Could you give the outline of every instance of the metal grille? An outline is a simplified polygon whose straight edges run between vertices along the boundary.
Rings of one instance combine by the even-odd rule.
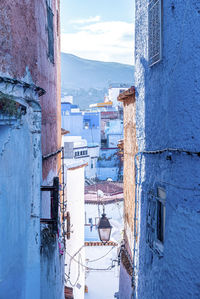
[[[47,24],[48,40],[48,56],[51,62],[54,63],[54,36],[53,19],[54,15],[51,8],[48,4],[48,2],[46,2],[47,8]]]
[[[147,211],[146,222],[146,241],[149,246],[153,252],[154,252],[160,256],[163,256],[163,249],[165,229],[165,207],[166,193],[164,189],[159,187],[155,189],[157,189],[157,193],[156,196],[153,190],[149,192],[148,197]]]
[[[155,238],[156,240],[156,224],[157,226],[156,217],[156,201],[153,195],[151,194],[149,194],[148,201],[147,215],[146,230],[146,241],[151,249],[153,249]]]
[[[162,14],[161,9],[162,4],[161,0],[153,0],[149,2],[148,11],[148,50],[149,62],[149,66],[151,66],[157,63],[161,60],[162,56],[161,46],[162,42],[162,36],[161,32],[162,22],[161,18]]]

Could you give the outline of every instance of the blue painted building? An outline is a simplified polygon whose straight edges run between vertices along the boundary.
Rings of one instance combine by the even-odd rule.
[[[97,144],[95,143],[100,144],[101,137],[100,136],[100,112],[94,111],[87,111],[83,112],[79,109],[77,105],[73,105],[73,104],[65,102],[61,104],[62,124],[62,128],[67,130],[70,131],[69,136],[81,136],[85,139],[86,139],[88,143]]]
[[[104,181],[110,178],[114,181],[118,181],[121,174],[120,167],[120,160],[117,154],[118,150],[117,148],[104,148],[100,149],[100,156],[97,163],[97,178],[102,181]]]
[[[100,112],[95,111],[91,111],[89,112],[83,112],[83,126],[82,137],[86,139],[88,143],[92,144],[96,144],[100,145],[101,137],[101,125]]]
[[[160,1],[136,0],[136,19],[135,23],[136,47],[135,55],[136,115],[138,153],[136,160],[136,198],[135,237],[134,274],[133,279],[135,298],[151,299],[200,298],[200,284],[199,280],[200,258],[200,201],[199,197],[200,191],[200,154],[200,119],[199,115],[200,107],[200,58],[200,36],[199,32],[200,24],[200,4],[199,0],[187,1]]]
[[[70,134],[72,136],[81,136],[83,128],[83,117],[82,113],[78,107],[77,105],[74,105],[70,103],[61,103],[61,120],[62,124],[61,127],[66,130],[70,131],[69,135]]]
[[[42,173],[41,130],[41,108],[38,99],[39,92],[35,92],[30,84],[26,83],[26,89],[21,82],[9,80],[1,77],[0,90],[0,195],[0,242],[1,246],[0,255],[0,298],[40,298],[40,193],[40,189]]]
[[[102,147],[100,151],[100,156],[98,160],[97,167],[97,176],[99,180],[106,180],[110,178],[114,181],[116,181],[121,180],[123,173],[123,166],[120,159],[118,155],[118,144],[119,140],[123,139],[123,121],[120,119],[109,119],[111,120],[107,121],[105,126],[103,129],[103,133],[102,135],[104,139],[102,141]]]

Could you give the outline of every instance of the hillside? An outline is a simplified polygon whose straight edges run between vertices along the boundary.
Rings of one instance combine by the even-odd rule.
[[[74,95],[74,103],[79,105],[82,108],[88,108],[89,104],[102,101],[106,92],[108,88],[111,83],[127,83],[133,86],[134,68],[135,67],[128,65],[110,62],[105,62],[83,59],[71,54],[61,53],[61,81],[62,95]]]

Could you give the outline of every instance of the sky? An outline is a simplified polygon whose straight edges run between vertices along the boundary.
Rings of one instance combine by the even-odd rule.
[[[134,64],[134,0],[61,0],[61,51],[67,53],[73,54],[83,58],[111,62],[117,62],[127,64]]]

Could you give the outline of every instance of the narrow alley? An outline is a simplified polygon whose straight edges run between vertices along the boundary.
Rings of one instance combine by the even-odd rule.
[[[0,299],[173,299],[200,299],[200,116],[200,0],[112,0],[108,1],[76,0],[0,0]]]

